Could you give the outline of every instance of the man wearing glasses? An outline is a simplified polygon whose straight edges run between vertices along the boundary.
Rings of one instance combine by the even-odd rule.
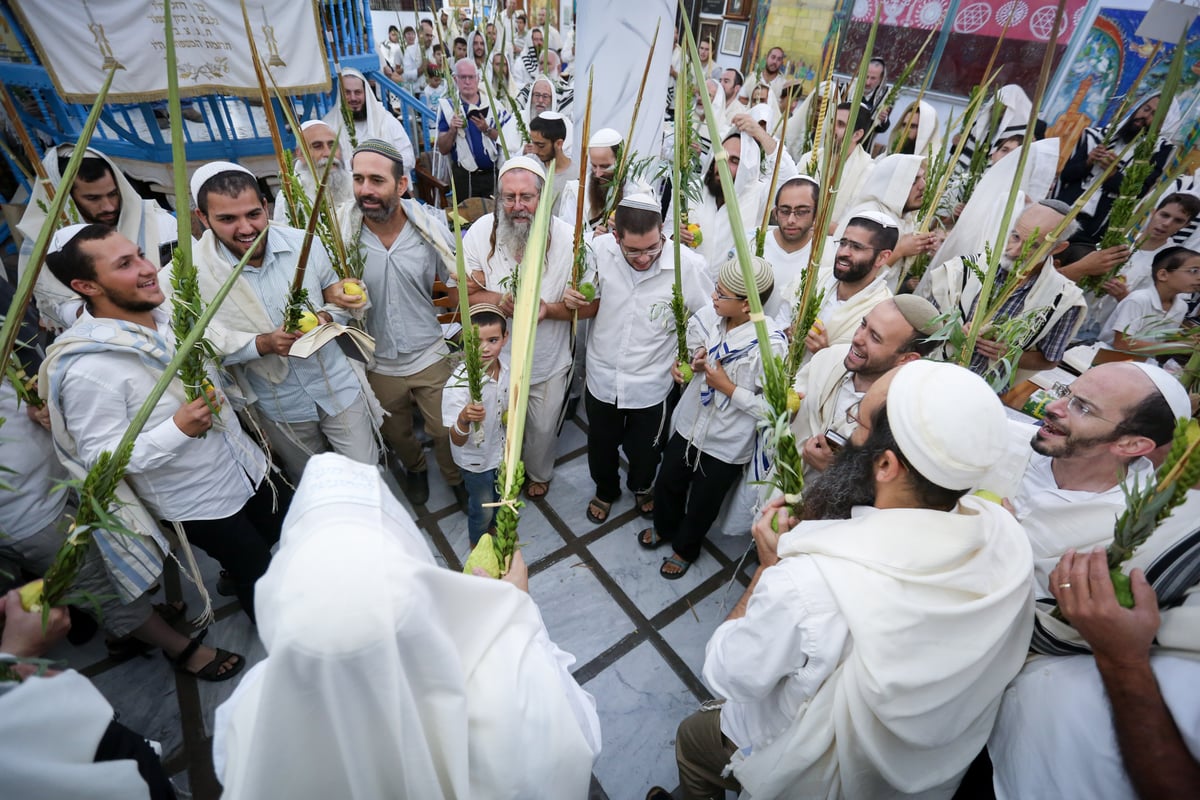
[[[841,238],[837,242],[832,272],[823,272],[820,282],[823,293],[823,300],[815,325],[805,334],[806,357],[832,345],[849,342],[866,314],[877,305],[892,296],[881,273],[885,268],[899,237],[899,229],[895,220],[882,212],[864,210],[855,214],[847,224]]]
[[[527,496],[534,499],[546,495],[553,472],[558,424],[569,382],[572,314],[563,297],[570,284],[573,264],[573,229],[559,218],[551,217],[550,231],[542,269],[541,296],[523,448]],[[490,303],[499,307],[506,316],[512,317],[515,282],[528,240],[531,224],[547,179],[540,161],[532,156],[521,155],[508,160],[500,171],[496,211],[478,219],[463,237],[462,245],[470,282],[467,288],[471,303]],[[579,282],[594,282],[586,273]]]
[[[590,522],[601,524],[609,518],[612,504],[620,496],[619,451],[623,449],[629,465],[627,483],[639,512],[648,517],[654,509],[653,485],[677,392],[669,371],[676,358],[676,337],[671,313],[664,311],[671,301],[674,278],[674,256],[662,232],[661,204],[652,194],[633,194],[623,199],[616,209],[614,235],[595,238],[593,245],[598,285],[596,301],[589,304],[580,293],[567,289],[564,299],[569,308],[579,308],[581,318],[594,315],[587,344],[585,405],[589,424],[588,464],[597,491],[585,511]],[[680,248],[681,292],[689,313],[694,313],[711,302],[704,260],[686,248]]]
[[[818,207],[820,187],[815,180],[807,176],[797,176],[781,183],[774,199],[776,226],[770,229],[765,239],[763,256],[771,265],[775,273],[776,283],[782,291],[776,292],[764,306],[764,313],[775,319],[781,328],[789,331],[793,323],[795,301],[802,277],[810,261],[813,227]]]
[[[470,58],[463,58],[454,64],[454,77],[464,117],[459,115],[458,109],[452,108],[448,98],[443,98],[439,105],[437,148],[441,154],[451,156],[453,185],[456,202],[471,197],[492,197],[495,185],[494,170],[498,152],[496,141],[500,135],[487,100],[480,93],[478,69]]]

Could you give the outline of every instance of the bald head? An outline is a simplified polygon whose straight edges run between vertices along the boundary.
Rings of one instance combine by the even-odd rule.
[[[302,129],[301,135],[315,164],[320,165],[331,156],[340,160],[341,156],[334,130],[326,123],[319,121],[312,124],[306,124]],[[303,163],[303,154],[299,144],[296,151],[297,160]]]

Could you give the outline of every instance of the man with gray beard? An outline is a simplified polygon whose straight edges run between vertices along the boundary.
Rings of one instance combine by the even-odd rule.
[[[433,217],[417,201],[403,199],[409,183],[405,163],[397,150],[385,141],[372,139],[362,143],[352,157],[355,203],[339,211],[347,243],[357,240],[365,259],[362,279],[372,303],[366,317],[366,328],[376,341],[375,364],[367,377],[383,409],[389,414],[381,427],[382,434],[405,468],[405,491],[416,506],[428,501],[429,485],[424,451],[413,430],[413,405],[421,412],[442,475],[465,510],[468,496],[451,453],[448,432],[441,419],[442,390],[451,374],[448,351],[432,302],[432,286],[435,278],[447,279],[454,269],[453,239],[443,220]]]
[[[345,167],[335,131],[322,120],[309,120],[301,124],[301,132],[315,165],[316,175],[310,170],[304,154],[304,147],[298,144],[294,153],[297,175],[302,189],[310,202],[315,199],[318,182],[330,159],[335,160],[328,175],[325,197],[331,202],[331,208],[337,208],[355,199],[351,176]],[[288,208],[285,195],[281,191],[276,197],[272,221],[303,228],[292,216]]]
[[[1029,331],[1016,343],[1024,351],[1017,362],[1015,378],[1008,385],[1021,382],[1036,372],[1055,367],[1062,358],[1071,339],[1082,324],[1087,307],[1082,291],[1054,267],[1052,256],[1067,248],[1069,236],[1079,227],[1074,222],[1064,230],[1043,264],[1030,271],[995,316],[996,322],[1027,315],[1030,321]],[[929,299],[942,313],[957,308],[963,322],[969,322],[974,315],[982,285],[978,277],[965,263],[971,260],[986,270],[986,257],[982,254],[972,257],[957,257],[928,270],[914,293]],[[1061,223],[1069,208],[1059,201],[1047,200],[1026,207],[1009,233],[998,232],[997,240],[1003,241],[1004,250],[996,280],[998,286],[1017,264],[1031,236],[1047,236]],[[969,368],[981,376],[991,377],[1008,345],[979,337]]]
[[[541,306],[535,344],[523,453],[527,478],[526,493],[531,499],[545,496],[552,476],[558,425],[567,389],[571,362],[570,333],[572,314],[562,299],[571,279],[573,229],[559,218],[552,217],[541,282]],[[471,303],[493,303],[511,318],[515,288],[513,280],[523,259],[531,223],[547,179],[542,164],[535,157],[522,155],[509,159],[499,173],[496,211],[477,220],[461,240],[471,284],[467,288]],[[592,281],[586,274],[580,281]]]

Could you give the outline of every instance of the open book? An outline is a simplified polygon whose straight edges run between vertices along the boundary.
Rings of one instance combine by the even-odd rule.
[[[375,350],[375,344],[373,338],[362,330],[332,321],[318,325],[293,343],[289,351],[289,357],[308,358],[331,341],[336,341],[341,350],[350,358],[363,362],[369,362]]]

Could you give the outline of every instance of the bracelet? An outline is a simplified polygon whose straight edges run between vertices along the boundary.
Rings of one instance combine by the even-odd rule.
[[[459,421],[456,419],[453,430],[459,434],[465,437],[469,435],[469,430],[463,430],[459,425]]]

